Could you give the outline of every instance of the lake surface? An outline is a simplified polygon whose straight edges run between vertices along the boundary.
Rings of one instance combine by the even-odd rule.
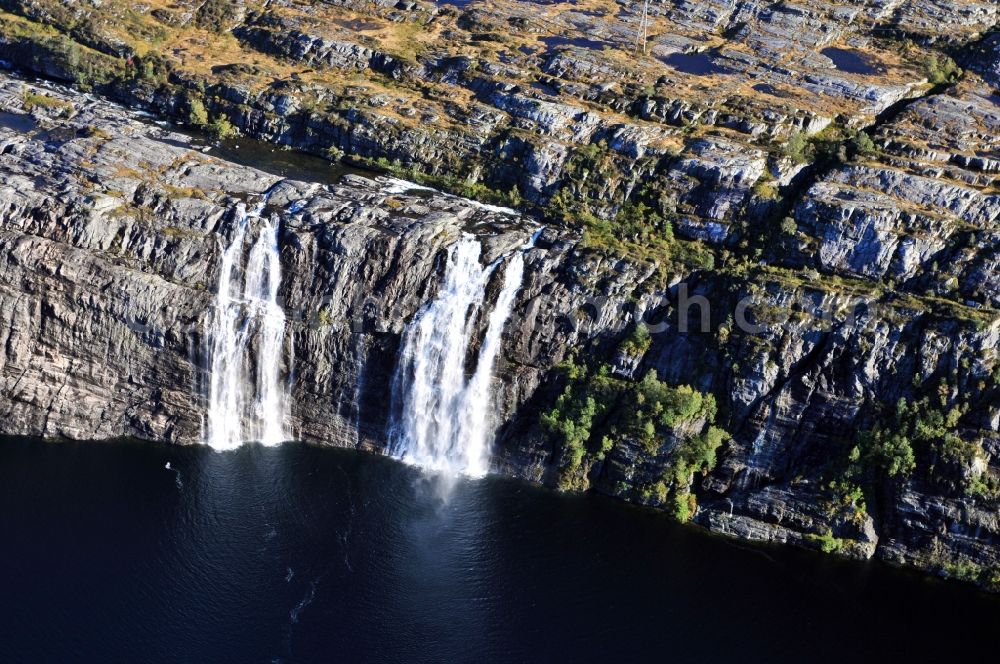
[[[210,156],[264,171],[279,177],[323,184],[336,184],[345,173],[356,173],[372,177],[376,174],[351,167],[294,149],[285,148],[247,137],[239,137],[210,142],[206,141]],[[192,134],[204,140],[200,135]]]
[[[676,70],[683,73],[701,76],[717,74],[732,74],[731,70],[716,63],[714,56],[707,52],[699,52],[687,53],[675,52],[657,59]]]
[[[821,50],[822,55],[826,56],[833,62],[836,69],[847,73],[858,74],[869,76],[879,73],[878,69],[871,62],[867,56],[859,52],[849,49],[832,47],[828,47]]]
[[[584,49],[600,51],[606,46],[612,46],[609,42],[582,37],[550,36],[544,36],[537,39],[545,44],[549,50],[565,46],[579,47]]]
[[[958,661],[988,646],[1000,617],[1000,601],[972,590],[879,565],[855,563],[801,551],[743,546],[671,523],[662,515],[596,496],[567,496],[499,478],[456,482],[449,491],[411,467],[373,455],[292,444],[274,448],[247,446],[232,452],[137,443],[52,443],[2,438],[0,450],[0,661],[429,662],[601,661],[796,662],[811,661]]]

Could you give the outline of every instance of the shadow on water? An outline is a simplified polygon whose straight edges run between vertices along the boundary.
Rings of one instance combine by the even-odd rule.
[[[5,599],[0,604],[0,661],[322,661],[335,654],[340,661],[631,661],[666,657],[681,661],[925,661],[971,655],[1000,618],[1000,600],[965,588],[874,564],[861,564],[804,552],[731,543],[670,522],[663,514],[630,507],[598,496],[567,496],[502,478],[456,479],[443,491],[439,480],[394,460],[350,451],[291,444],[270,448],[252,445],[229,452],[132,442],[80,444],[0,439],[0,565]]]

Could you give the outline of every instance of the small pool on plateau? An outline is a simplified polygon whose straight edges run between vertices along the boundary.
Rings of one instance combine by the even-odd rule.
[[[607,45],[607,42],[582,37],[546,36],[538,38],[542,42],[550,49],[562,46],[572,46],[592,50],[601,50]]]
[[[682,73],[702,76],[716,74],[730,74],[731,70],[716,63],[712,54],[707,52],[697,52],[693,53],[674,53],[657,58],[663,63]]]
[[[878,73],[878,68],[874,66],[868,57],[860,52],[848,49],[833,47],[829,47],[822,50],[820,53],[830,59],[838,70],[847,73],[863,75],[873,75]]]
[[[37,126],[37,124],[31,115],[2,111],[0,114],[0,127],[10,129],[22,133],[27,133],[33,131]]]

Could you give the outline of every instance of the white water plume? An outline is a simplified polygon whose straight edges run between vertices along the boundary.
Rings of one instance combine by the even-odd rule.
[[[479,261],[482,246],[472,235],[465,235],[449,248],[444,280],[437,297],[423,308],[405,329],[393,387],[393,418],[390,453],[404,460],[434,470],[478,476],[487,474],[489,462],[489,447],[495,427],[493,389],[493,374],[505,325],[511,313],[523,279],[525,251],[533,246],[533,241],[507,257],[503,284],[489,317],[473,374],[466,377],[465,362],[473,336],[477,313],[482,309],[487,283],[500,261],[483,268]]]
[[[237,210],[237,228],[232,242],[223,254],[211,334],[212,344],[207,443],[217,450],[233,449],[249,439],[273,446],[287,439],[286,427],[287,415],[285,387],[281,375],[286,319],[277,299],[281,278],[277,220],[262,214],[267,202],[266,198],[249,210],[241,203]],[[247,235],[256,231],[257,236],[242,269]]]

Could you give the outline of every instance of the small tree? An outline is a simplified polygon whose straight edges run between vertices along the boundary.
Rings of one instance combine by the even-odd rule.
[[[209,121],[208,113],[202,101],[194,96],[188,99],[189,112],[188,110],[188,124],[197,127],[205,127]]]
[[[217,139],[224,139],[236,135],[237,131],[225,115],[218,115],[207,127],[208,133]]]
[[[849,142],[851,151],[854,156],[869,156],[873,154],[877,151],[877,146],[869,135],[863,131],[857,133]]]
[[[782,219],[780,228],[782,232],[786,235],[795,235],[797,231],[797,224],[794,218],[789,216],[787,216]]]
[[[811,161],[814,155],[814,149],[807,135],[803,132],[798,132],[790,136],[783,149],[783,154],[794,162],[800,164],[807,163]]]
[[[936,85],[953,82],[961,75],[962,71],[951,57],[945,56],[940,56],[933,54],[924,61],[925,74],[930,83]]]

